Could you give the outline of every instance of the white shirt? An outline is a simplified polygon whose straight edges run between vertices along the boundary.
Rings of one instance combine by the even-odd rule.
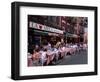
[[[46,52],[42,51],[40,51],[41,57],[41,59],[46,59]]]

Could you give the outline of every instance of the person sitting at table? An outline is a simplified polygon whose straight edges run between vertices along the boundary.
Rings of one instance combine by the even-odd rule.
[[[49,50],[47,50],[47,65],[51,65],[53,61],[55,56],[54,49],[54,45],[51,45],[51,49]]]
[[[28,52],[27,56],[28,54],[28,66],[32,66],[32,54],[31,54]]]
[[[42,66],[46,65],[47,59],[47,49],[41,49],[40,52],[40,62]]]
[[[66,54],[66,47],[65,46],[67,45],[63,44],[62,46],[63,56],[63,58]]]
[[[39,64],[40,55],[39,51],[41,50],[37,49],[36,49],[34,50],[33,51],[32,57],[33,61],[33,65],[38,66]]]
[[[55,56],[55,60],[56,62],[59,58],[59,51],[57,46],[55,44],[54,49]]]
[[[60,49],[58,49],[60,53],[60,58],[63,58],[64,56],[64,52],[63,47],[60,43],[59,48]]]

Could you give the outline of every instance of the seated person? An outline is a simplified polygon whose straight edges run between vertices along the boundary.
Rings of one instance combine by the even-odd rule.
[[[46,64],[47,60],[47,49],[42,50],[41,48],[40,53],[40,62],[42,66]]]
[[[40,56],[39,49],[35,49],[33,52],[32,57],[34,65],[36,65],[36,67],[39,63]]]
[[[28,53],[28,66],[32,66],[32,54]]]

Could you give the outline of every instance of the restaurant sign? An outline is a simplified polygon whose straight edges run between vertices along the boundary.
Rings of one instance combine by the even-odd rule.
[[[56,33],[63,34],[63,31],[58,29],[57,29],[44,25],[33,22],[29,22],[29,28],[33,28],[41,30],[43,30]]]

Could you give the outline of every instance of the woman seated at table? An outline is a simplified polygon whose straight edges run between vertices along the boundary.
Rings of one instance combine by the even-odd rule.
[[[32,58],[33,60],[33,64],[34,66],[38,66],[39,64],[40,55],[39,50],[40,52],[39,48],[35,48],[37,49],[33,50]]]

